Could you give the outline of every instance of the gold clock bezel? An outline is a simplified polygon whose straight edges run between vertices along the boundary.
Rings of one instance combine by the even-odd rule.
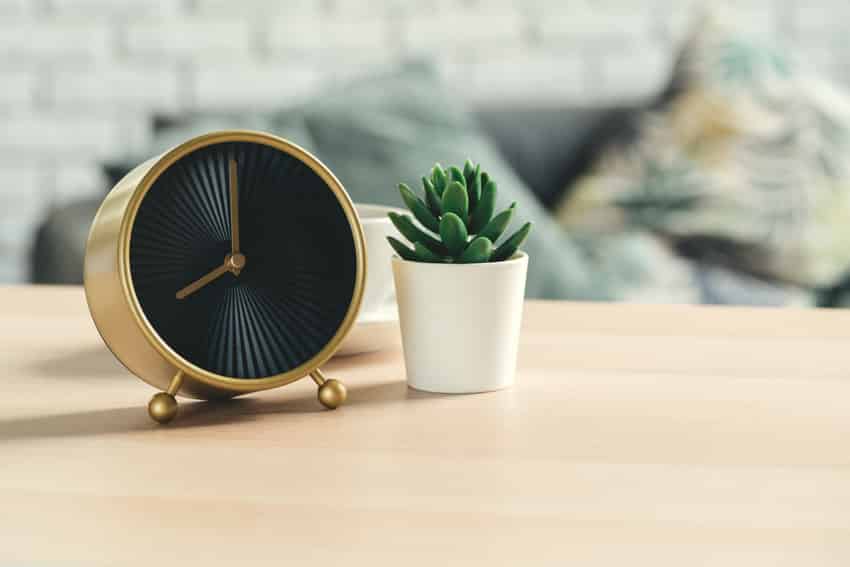
[[[307,376],[326,362],[334,353],[355,321],[361,304],[364,289],[366,256],[364,235],[353,204],[340,182],[324,164],[304,149],[286,140],[267,133],[245,130],[229,130],[210,133],[194,138],[176,147],[162,155],[143,177],[131,196],[119,230],[118,272],[123,293],[129,305],[133,317],[147,340],[164,359],[178,370],[212,387],[234,393],[246,393],[285,385]],[[325,346],[314,356],[294,369],[272,376],[248,379],[225,376],[211,372],[192,363],[181,356],[157,333],[143,311],[136,295],[131,273],[129,259],[132,230],[139,208],[147,193],[162,173],[183,157],[203,147],[226,142],[249,142],[267,145],[294,157],[306,165],[321,178],[334,194],[343,210],[351,230],[356,258],[355,282],[350,305],[336,332]]]

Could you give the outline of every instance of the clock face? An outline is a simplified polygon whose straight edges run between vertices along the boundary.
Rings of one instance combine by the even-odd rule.
[[[132,282],[142,312],[160,338],[185,360],[217,375],[248,380],[279,375],[296,368],[314,357],[330,342],[342,324],[355,293],[357,267],[354,234],[339,200],[322,178],[300,159],[278,148],[260,143],[236,141],[208,145],[180,157],[153,182],[140,204],[131,229],[129,259]]]

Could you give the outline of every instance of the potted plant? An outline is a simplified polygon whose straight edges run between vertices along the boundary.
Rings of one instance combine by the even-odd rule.
[[[494,215],[498,184],[468,159],[464,168],[434,166],[429,176],[423,177],[424,200],[404,184],[398,184],[401,195],[412,216],[392,212],[388,215],[400,234],[410,241],[410,246],[392,237],[387,238],[398,255],[393,257],[393,273],[396,289],[408,384],[414,389],[444,393],[470,393],[496,390],[510,386],[514,380],[528,258],[519,248],[532,229],[529,222],[498,243],[515,213],[515,204]]]

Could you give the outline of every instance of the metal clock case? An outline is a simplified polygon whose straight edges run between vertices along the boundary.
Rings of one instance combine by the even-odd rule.
[[[336,177],[310,153],[281,138],[260,132],[226,131],[200,136],[136,167],[111,190],[95,217],[88,240],[85,261],[85,291],[91,315],[106,345],[131,372],[160,390],[147,405],[151,418],[164,424],[177,414],[176,394],[203,399],[224,398],[284,385],[308,375],[317,383],[319,401],[331,410],[345,401],[346,388],[336,380],[326,379],[318,368],[331,357],[354,322],[362,297],[365,274],[364,235],[351,200]]]

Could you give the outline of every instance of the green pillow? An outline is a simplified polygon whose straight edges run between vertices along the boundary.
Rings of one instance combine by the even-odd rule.
[[[520,219],[533,221],[534,229],[523,247],[530,257],[526,296],[544,298],[607,299],[607,291],[594,284],[579,249],[547,212],[499,154],[460,103],[442,86],[436,73],[429,65],[416,63],[377,75],[359,79],[339,90],[319,97],[304,108],[306,123],[318,155],[340,179],[354,200],[359,202],[401,206],[402,202],[397,190],[397,183],[405,182],[412,186],[421,186],[420,177],[438,161],[444,165],[462,164],[467,157],[480,164],[499,184],[498,206],[506,207],[516,200]]]

